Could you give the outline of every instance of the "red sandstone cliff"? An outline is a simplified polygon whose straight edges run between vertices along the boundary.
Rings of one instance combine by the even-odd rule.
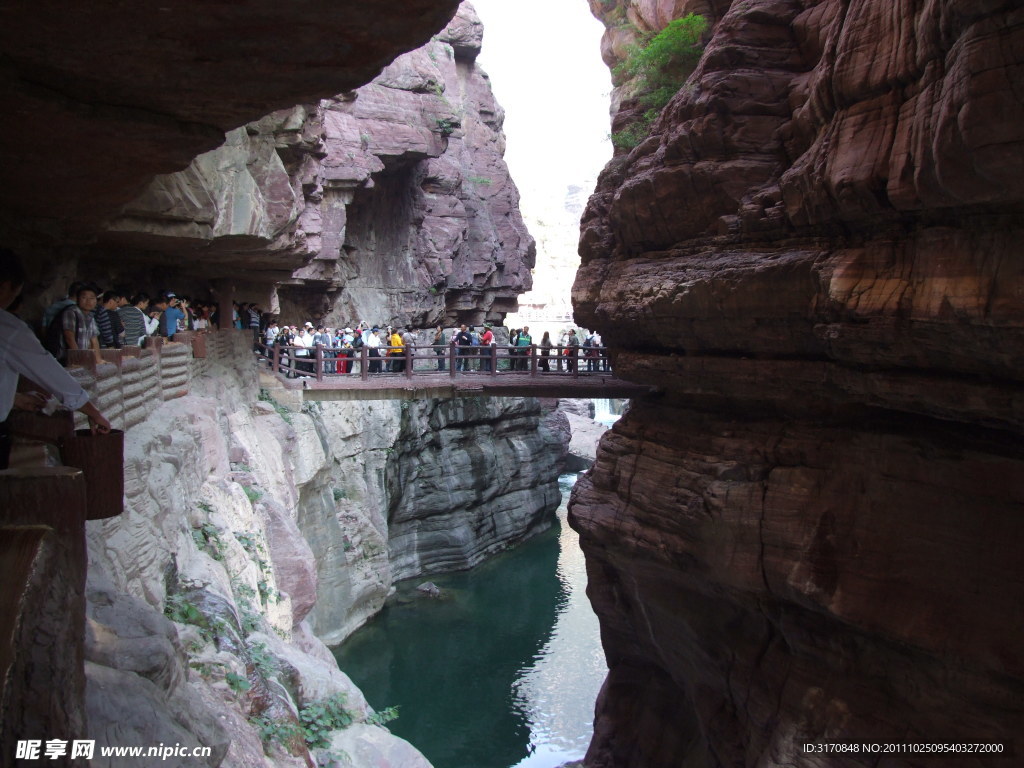
[[[664,398],[636,404],[603,443],[594,472],[577,486],[571,517],[582,538],[611,671],[601,698],[588,766],[875,765],[874,758],[808,756],[804,741],[1003,741],[1009,750],[1023,732],[1024,580],[1018,554],[1024,545],[1024,394],[1024,260],[1019,247],[1024,233],[1024,9],[1016,2],[782,0],[606,3],[590,5],[610,25],[604,56],[614,64],[635,27],[652,30],[693,9],[715,21],[701,63],[642,144],[610,162],[584,217],[574,303],[579,324],[599,328],[622,376],[664,387]],[[901,756],[886,765],[942,764],[942,760]],[[620,94],[616,128],[630,119],[632,103]]]
[[[171,284],[180,292],[206,295],[212,278],[229,278],[242,300],[256,300],[268,308],[273,283],[284,282],[279,294],[282,315],[291,320],[323,316],[330,324],[367,321],[428,327],[438,324],[498,322],[517,307],[517,296],[530,288],[535,249],[518,209],[519,195],[504,161],[503,109],[494,100],[486,74],[476,64],[483,28],[472,6],[464,3],[448,26],[422,47],[398,57],[367,85],[331,98],[281,110],[229,132],[221,146],[194,159],[184,171],[159,176],[99,226],[96,245],[80,248],[81,273],[102,274],[115,283],[128,285]]]

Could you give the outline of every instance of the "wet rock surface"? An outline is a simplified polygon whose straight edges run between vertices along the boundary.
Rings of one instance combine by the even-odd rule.
[[[625,53],[617,12],[652,30],[692,9],[715,22],[698,69],[657,120],[648,139],[607,166],[583,219],[582,266],[573,291],[578,322],[600,329],[620,377],[660,385],[664,396],[635,405],[603,440],[594,471],[577,484],[570,517],[581,536],[611,672],[599,702],[591,766],[729,765],[759,762],[817,765],[799,746],[811,741],[962,741],[979,735],[1011,745],[1024,720],[1011,692],[1021,684],[1024,661],[1014,640],[1024,628],[1006,612],[1024,596],[1011,556],[1024,542],[1020,521],[1022,341],[1020,240],[1024,188],[1015,169],[1021,155],[1021,10],[1015,3],[849,4],[824,1],[590,5],[609,22],[604,56],[612,64]],[[623,125],[636,105],[623,98],[617,121]]]

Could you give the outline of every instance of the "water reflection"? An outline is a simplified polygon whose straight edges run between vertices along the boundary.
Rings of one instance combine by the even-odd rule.
[[[404,586],[383,612],[334,652],[342,668],[355,680],[375,708],[400,705],[400,718],[389,726],[393,732],[415,744],[437,768],[550,768],[583,755],[589,742],[595,697],[606,672],[596,620],[585,597],[586,572],[575,533],[565,524],[565,502],[572,479],[565,478],[560,516],[562,526],[470,571],[432,578],[447,594],[441,601],[412,597],[415,582]]]

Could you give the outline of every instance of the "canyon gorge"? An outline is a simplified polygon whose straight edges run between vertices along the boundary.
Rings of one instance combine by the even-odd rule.
[[[661,398],[637,402],[602,444],[595,468],[577,487],[569,518],[580,534],[611,673],[601,694],[587,766],[999,764],[990,757],[807,755],[805,743],[998,741],[1020,755],[1024,583],[1016,555],[1024,541],[1020,414],[1024,278],[1020,249],[1024,144],[1024,9],[1014,2],[590,2],[606,23],[604,59],[614,67],[643,30],[655,31],[691,11],[712,22],[698,67],[633,150],[621,150],[605,170],[582,222],[580,270],[572,293],[578,323],[601,329],[620,376],[661,386]],[[615,101],[615,131],[631,124],[642,108],[622,81]]]
[[[641,38],[694,11],[710,21],[698,66],[635,148],[616,151],[583,215],[573,299],[576,323],[600,331],[620,377],[658,387],[659,395],[637,400],[601,442],[592,471],[576,484],[569,513],[587,557],[589,589],[610,671],[599,698],[586,768],[1013,764],[1024,747],[1024,630],[1022,394],[1024,347],[1024,7],[1012,0],[588,0],[606,26],[603,59],[614,68]],[[433,325],[500,320],[530,286],[535,250],[503,159],[502,111],[475,61],[484,34],[471,4],[442,0],[247,2],[237,6],[170,0],[155,6],[65,2],[0,7],[0,90],[9,109],[0,133],[0,230],[30,266],[24,315],[32,319],[76,277],[202,294],[212,287],[293,318]],[[470,565],[548,526],[569,433],[567,414],[534,400],[306,404],[255,368],[246,333],[219,333],[202,360],[177,343],[137,360],[75,373],[126,431],[125,513],[41,552],[29,583],[17,634],[5,639],[2,745],[36,732],[109,744],[177,742],[210,746],[210,766],[310,765],[313,758],[290,725],[303,710],[340,695],[356,723],[329,736],[337,765],[428,766],[413,747],[387,733],[327,650],[381,608],[395,580]],[[1001,742],[1008,756],[813,754],[804,744]],[[612,131],[633,125],[643,112],[633,85],[619,77],[612,95]],[[46,568],[88,557],[88,577],[48,580]],[[29,524],[9,510],[4,526]]]

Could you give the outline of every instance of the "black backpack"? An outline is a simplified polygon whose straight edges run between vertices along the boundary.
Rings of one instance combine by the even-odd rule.
[[[64,322],[63,320],[65,313],[75,308],[75,304],[67,306],[55,315],[45,330],[42,341],[45,349],[62,363],[66,362],[66,356],[67,349],[63,339]],[[75,321],[77,335],[80,324],[76,314]]]

